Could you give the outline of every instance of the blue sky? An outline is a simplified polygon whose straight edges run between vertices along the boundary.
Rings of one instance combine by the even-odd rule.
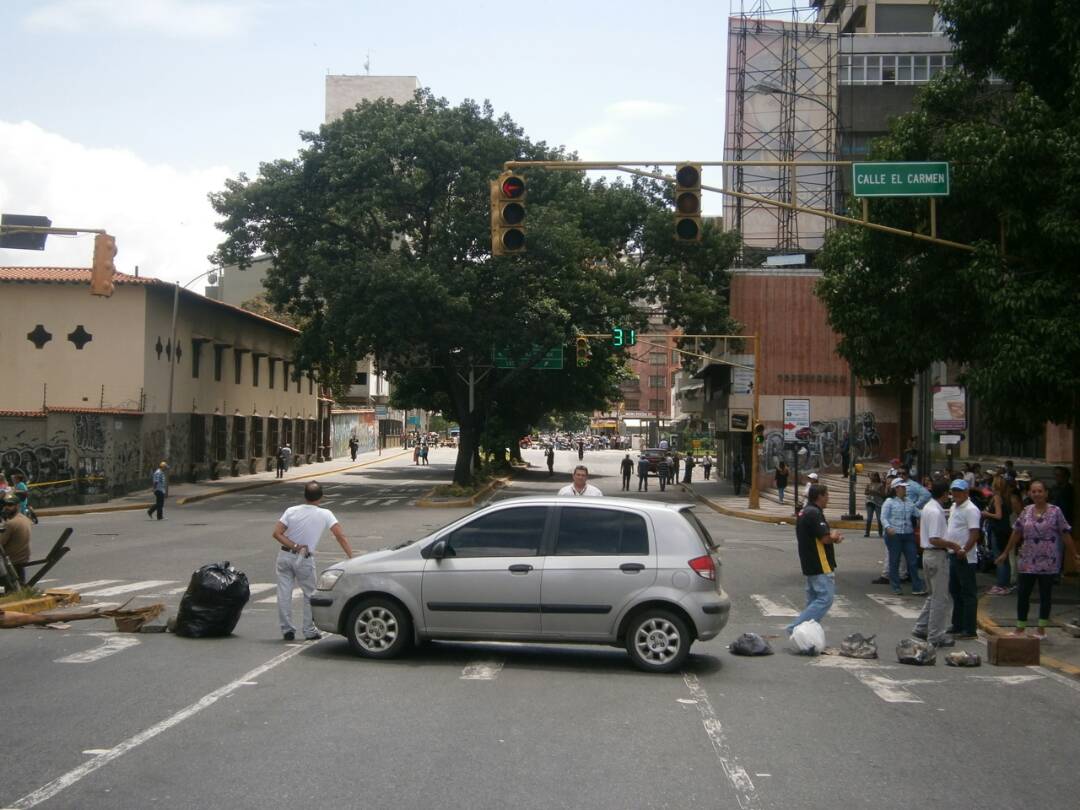
[[[331,0],[3,0],[0,4],[0,50],[9,69],[0,90],[0,212],[50,214],[56,225],[107,228],[119,238],[118,268],[128,272],[138,263],[142,273],[183,282],[207,268],[205,258],[219,239],[205,195],[242,170],[254,174],[260,162],[295,155],[300,130],[316,129],[323,119],[325,74],[359,74],[368,58],[372,74],[408,74],[450,101],[490,99],[498,112],[508,112],[532,138],[578,150],[585,159],[668,160],[722,158],[728,0],[682,0],[676,4],[635,0],[550,0],[546,3]],[[0,264],[89,265],[90,239],[51,238],[46,253],[0,250]],[[706,213],[720,212],[719,195],[706,195]]]

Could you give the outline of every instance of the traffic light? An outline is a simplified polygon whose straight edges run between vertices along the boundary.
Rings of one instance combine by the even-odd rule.
[[[612,328],[612,345],[617,348],[636,345],[636,331],[633,329],[626,329],[619,327]]]
[[[95,234],[93,261],[91,270],[90,293],[94,295],[109,297],[114,293],[113,279],[116,272],[114,261],[117,251],[115,238],[106,234]]]
[[[578,367],[584,367],[588,365],[589,361],[589,354],[588,339],[584,337],[578,337],[576,340],[576,363]]]
[[[693,163],[684,163],[676,165],[675,212],[675,233],[676,241],[685,242],[700,242],[702,237],[701,202],[701,165]]]
[[[525,219],[526,185],[523,177],[512,172],[503,172],[491,185],[491,220],[492,254],[498,256],[525,252]]]
[[[758,444],[763,444],[765,440],[765,425],[761,422],[755,422],[753,429],[754,442]]]

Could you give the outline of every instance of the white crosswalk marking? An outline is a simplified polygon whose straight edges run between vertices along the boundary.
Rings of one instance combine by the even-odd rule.
[[[791,617],[795,617],[799,615],[799,611],[788,601],[786,597],[780,597],[783,603],[775,601],[761,594],[751,594],[750,598],[758,607],[764,616]]]
[[[258,604],[272,604],[277,602],[277,598],[276,594],[272,596],[258,600],[257,601]],[[295,599],[302,595],[302,590],[298,587],[294,587],[292,595],[292,598]],[[276,588],[276,585],[272,586]]]
[[[502,660],[490,660],[477,662],[468,665],[463,669],[460,679],[465,680],[495,680],[503,667],[504,663]]]
[[[403,500],[400,498],[388,498],[383,505],[384,506],[388,506],[401,500]]]
[[[121,580],[111,579],[104,579],[61,586],[66,589],[77,590],[81,590],[89,588],[94,588],[119,582]]]
[[[350,499],[342,502],[342,506],[347,506],[356,503],[358,499]]]
[[[833,604],[829,611],[830,616],[841,618],[860,616],[864,614],[852,606],[849,599],[845,596],[837,594],[835,595]]]
[[[249,588],[250,594],[253,595],[276,588],[276,583],[250,583]]]
[[[893,595],[867,594],[868,598],[877,603],[885,607],[902,618],[909,619],[917,619],[920,615],[923,604],[920,598],[913,601],[900,596]]]
[[[159,587],[165,585],[172,584],[176,581],[147,580],[138,582],[124,584],[89,592],[82,593],[83,596],[104,597],[112,596],[142,590]]]
[[[381,498],[374,498],[368,500],[363,503],[363,506],[369,506],[373,505],[378,502]]]

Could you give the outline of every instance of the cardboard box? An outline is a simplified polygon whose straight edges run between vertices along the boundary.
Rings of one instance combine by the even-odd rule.
[[[1033,637],[1008,635],[1006,636],[992,636],[989,640],[988,659],[991,664],[999,666],[1031,666],[1040,664],[1040,644],[1039,639]]]

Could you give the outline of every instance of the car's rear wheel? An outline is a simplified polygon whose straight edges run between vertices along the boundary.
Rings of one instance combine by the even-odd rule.
[[[394,600],[374,596],[359,603],[350,610],[344,630],[352,651],[363,657],[383,659],[397,657],[409,647],[412,639],[412,622],[407,610]]]
[[[634,664],[640,669],[650,672],[671,672],[680,668],[687,659],[692,640],[686,622],[673,612],[657,608],[646,609],[634,616],[627,628],[626,639],[626,648]]]

